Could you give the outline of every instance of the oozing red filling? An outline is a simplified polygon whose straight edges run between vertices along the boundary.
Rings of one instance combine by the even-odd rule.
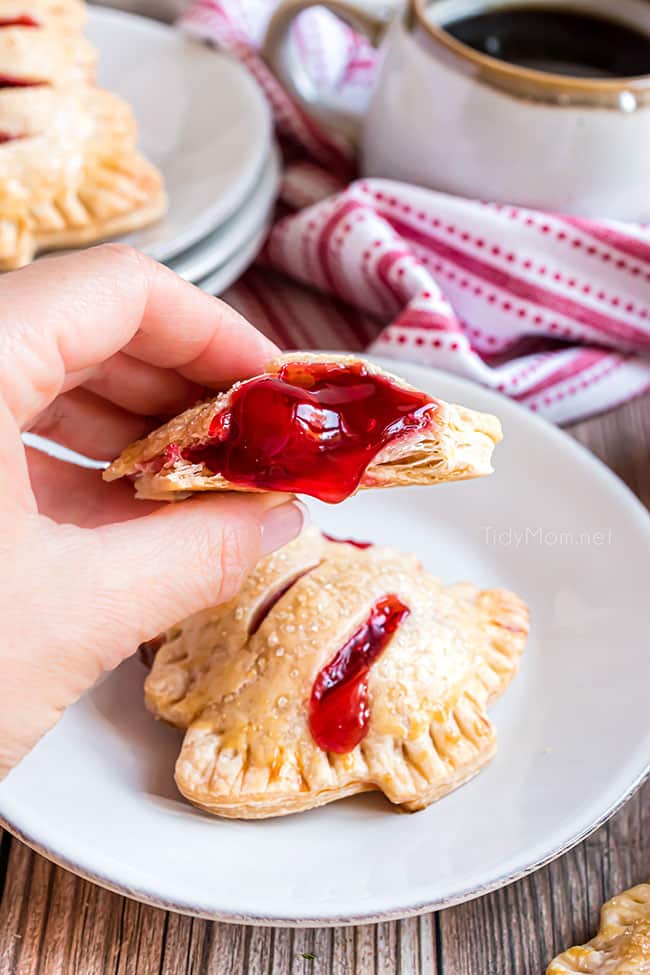
[[[37,27],[41,25],[32,17],[26,14],[22,14],[9,18],[0,18],[0,28],[19,26],[24,27]]]
[[[391,637],[410,610],[396,595],[390,594],[376,601],[372,608],[367,622],[356,632],[319,673],[312,688],[309,722],[312,737],[320,748],[329,752],[346,753],[354,749],[367,734],[370,713],[368,701],[368,678],[371,665],[386,647]]]
[[[11,17],[4,18],[0,17],[0,28],[21,27],[36,28],[40,27],[39,22],[31,16],[27,14],[22,14]],[[21,79],[10,75],[0,74],[0,89],[16,87],[31,87],[43,85],[43,81],[35,79]],[[6,136],[6,133],[0,133],[0,142],[5,142],[13,140],[14,136]],[[5,138],[1,137],[5,134]]]
[[[0,89],[6,88],[23,87],[33,87],[45,85],[47,83],[38,79],[30,79],[18,78],[10,75],[0,74]]]
[[[305,493],[332,503],[341,501],[356,490],[369,463],[388,442],[404,434],[423,429],[436,405],[426,394],[401,388],[388,378],[371,374],[361,365],[317,364],[285,364],[277,377],[259,377],[243,385],[233,394],[229,408],[215,417],[209,430],[209,443],[183,450],[183,458],[202,464],[236,484],[271,490]]]
[[[349,538],[338,538],[322,531],[323,537],[327,540],[334,543],[347,544],[351,545],[359,549],[365,550],[373,546],[373,543]]]
[[[11,133],[5,132],[0,130],[0,144],[6,143],[8,142],[17,140],[26,137],[23,133]]]
[[[147,669],[151,669],[156,655],[158,651],[165,643],[165,635],[161,634],[150,640],[140,644],[138,648],[138,655],[141,661]]]

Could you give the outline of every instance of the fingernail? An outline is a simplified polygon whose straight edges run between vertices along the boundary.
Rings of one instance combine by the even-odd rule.
[[[309,520],[307,508],[301,501],[295,499],[268,510],[264,515],[262,521],[262,554],[266,555],[278,549],[298,536]]]

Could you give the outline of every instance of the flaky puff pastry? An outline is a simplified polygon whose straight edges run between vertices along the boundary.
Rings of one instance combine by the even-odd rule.
[[[643,975],[650,975],[650,883],[645,883],[634,887],[612,898],[604,904],[601,910],[599,931],[593,939],[584,945],[572,947],[555,958],[548,967],[546,975]]]
[[[492,472],[491,457],[494,447],[502,438],[500,423],[494,416],[432,399],[432,408],[424,428],[395,436],[369,461],[357,489],[441,483],[478,477]],[[249,485],[238,484],[198,463],[183,459],[181,452],[200,446],[209,440],[209,430],[216,417],[227,414],[233,398],[247,383],[236,383],[230,390],[208,401],[198,404],[125,449],[103,474],[106,481],[129,475],[134,479],[137,496],[144,499],[177,500],[194,492],[222,490],[256,490]],[[326,365],[344,370],[362,367],[372,376],[385,377],[402,390],[415,390],[409,384],[374,365],[352,356],[302,353],[290,353],[278,357],[267,365],[266,376],[277,376],[286,367],[309,373],[310,368]]]
[[[29,262],[38,251],[84,244],[138,228],[160,216],[167,206],[160,173],[136,151],[136,125],[130,107],[110,93],[86,85],[64,88],[43,87],[0,90],[0,131],[9,132],[10,140],[0,144],[0,269],[11,269]]]
[[[378,545],[362,550],[348,543],[330,541],[312,527],[286,547],[262,560],[232,602],[193,616],[145,646],[157,651],[145,685],[145,704],[158,717],[186,731],[174,774],[179,790],[191,802],[216,815],[235,818],[263,818],[301,811],[361,792],[378,790],[408,811],[419,810],[466,782],[490,760],[496,749],[495,731],[485,712],[488,705],[505,690],[515,674],[528,632],[528,609],[518,597],[504,590],[482,591],[469,583],[446,587],[425,572],[415,558]],[[398,597],[409,611],[368,671],[368,732],[356,746],[342,754],[322,750],[312,736],[309,720],[311,694],[317,675],[366,621],[374,603],[389,594]]]

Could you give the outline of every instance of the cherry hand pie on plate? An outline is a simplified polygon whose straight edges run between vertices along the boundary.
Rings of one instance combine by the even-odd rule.
[[[93,86],[95,51],[80,33],[84,9],[74,0],[13,0],[9,3],[0,3],[0,269],[11,269],[29,262],[38,251],[87,244],[118,233],[130,231],[159,218],[167,206],[160,173],[136,151],[136,125],[130,108],[117,97]]]
[[[186,731],[175,774],[180,792],[193,803],[217,815],[238,818],[262,818],[301,811],[364,791],[379,790],[409,812],[421,809],[467,781],[491,759],[496,749],[495,731],[485,712],[489,704],[505,690],[516,672],[528,633],[528,609],[518,597],[502,589],[483,591],[470,584],[445,586],[424,571],[415,557],[383,547],[336,541],[309,527],[297,540],[261,561],[232,601],[191,617],[141,648],[154,657],[145,685],[145,703],[155,715]]]
[[[130,475],[140,498],[175,500],[194,492],[221,490],[298,492],[330,502],[338,502],[362,488],[425,484],[467,479],[490,473],[492,448],[501,438],[500,422],[493,416],[436,400],[373,365],[355,357],[291,353],[270,362],[267,373],[234,385],[229,391],[197,405],[131,446],[103,473],[107,481]]]
[[[605,902],[601,910],[599,931],[591,941],[584,945],[572,947],[555,958],[547,968],[547,975],[644,975],[650,975],[650,882],[633,887]]]

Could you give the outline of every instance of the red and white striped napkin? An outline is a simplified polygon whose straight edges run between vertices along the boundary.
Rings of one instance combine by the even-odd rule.
[[[277,0],[197,0],[182,19],[183,29],[233,52],[251,70],[270,100],[286,161],[277,219],[258,262],[225,297],[284,347],[358,348],[462,374],[506,394],[555,422],[568,422],[612,407],[650,388],[650,226],[581,219],[460,198],[389,180],[354,179],[354,156],[344,141],[322,130],[285,92],[256,51]],[[366,102],[375,77],[376,51],[323,7],[303,13],[295,22],[295,45],[312,82],[359,110]]]

